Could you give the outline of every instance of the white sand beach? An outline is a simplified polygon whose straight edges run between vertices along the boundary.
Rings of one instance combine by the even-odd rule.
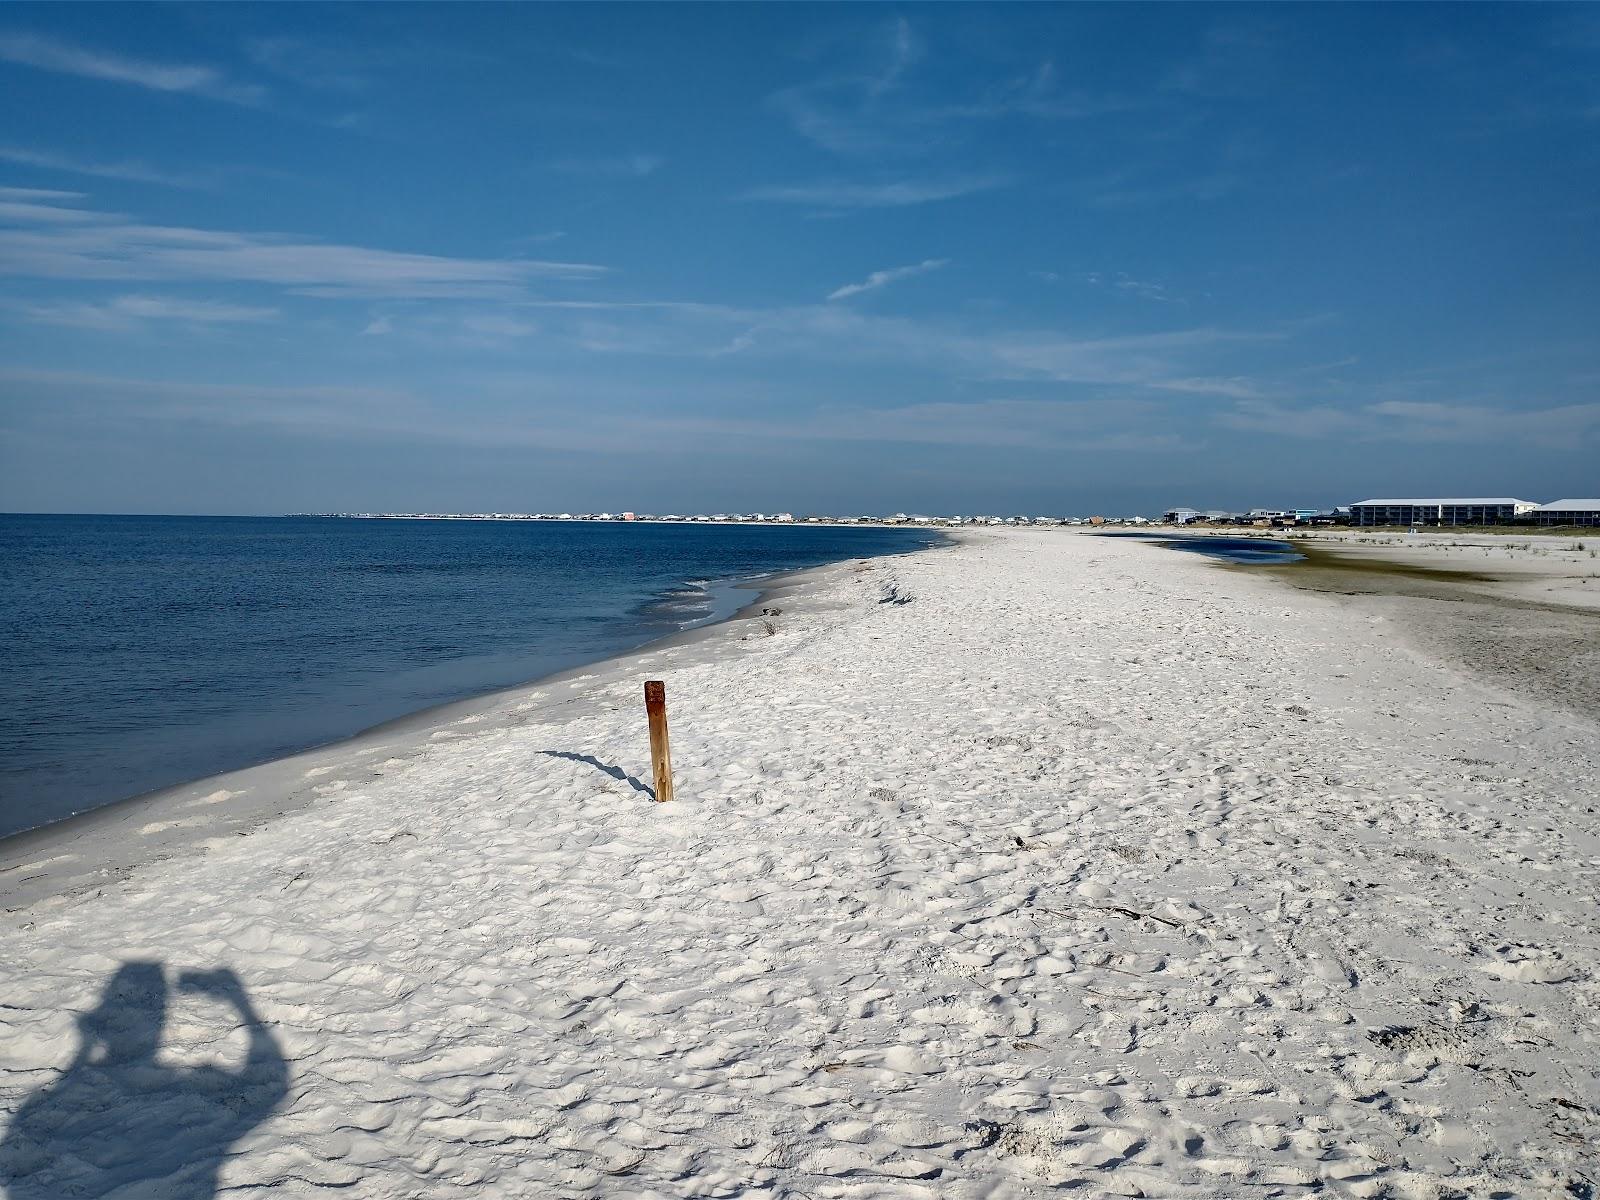
[[[780,609],[447,719],[447,723],[297,769],[312,799],[277,818],[208,826],[234,799],[222,784],[140,814],[140,828],[190,830],[147,863],[86,886],[39,890],[77,851],[40,844],[0,873],[0,1178],[23,1196],[234,1197],[789,1197],[1259,1196],[1586,1197],[1600,1180],[1600,725],[1435,657],[1364,597],[1317,593],[1146,542],[1026,529],[965,535],[952,547],[815,571],[768,602]],[[640,682],[666,679],[678,800],[652,803]]]
[[[1600,608],[1600,529],[1551,531],[1509,528],[1498,532],[1437,529],[1416,533],[1327,529],[1297,530],[1292,537],[1296,543],[1324,547],[1356,558],[1375,558],[1447,570],[1490,573],[1496,577],[1496,590],[1507,594],[1583,608]]]

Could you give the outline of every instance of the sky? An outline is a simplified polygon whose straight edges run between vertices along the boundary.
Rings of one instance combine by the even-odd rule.
[[[1526,5],[664,5],[10,5],[0,6],[0,511],[181,513],[468,511],[1158,513],[1166,507],[1323,507],[1380,495],[1510,495],[1537,501],[1600,493],[1600,6]]]

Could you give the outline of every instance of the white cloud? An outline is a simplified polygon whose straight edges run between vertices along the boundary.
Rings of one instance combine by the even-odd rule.
[[[14,391],[49,396],[59,406],[82,405],[122,421],[192,423],[239,428],[272,427],[303,436],[384,437],[489,447],[542,446],[620,453],[653,453],[665,446],[720,444],[724,449],[751,443],[856,442],[1008,448],[1048,448],[1066,453],[1159,452],[1192,449],[1189,437],[1166,426],[1161,408],[1136,400],[1115,404],[1004,399],[925,403],[880,408],[835,404],[808,412],[747,410],[736,416],[694,413],[661,407],[658,387],[634,394],[577,381],[523,374],[471,381],[441,397],[408,388],[255,385],[112,377],[92,373],[0,367],[0,379]],[[503,412],[492,409],[471,422],[458,419],[463,390],[475,398],[514,396],[520,403]]]
[[[1246,400],[1216,419],[1226,428],[1300,438],[1335,437],[1358,441],[1396,441],[1422,443],[1524,444],[1563,450],[1600,441],[1600,403],[1582,403],[1529,408],[1480,401],[1452,403],[1429,401],[1392,400],[1352,405],[1292,405],[1263,400]]]
[[[255,321],[269,319],[277,315],[277,309],[257,306],[245,306],[214,301],[194,300],[138,294],[133,294],[120,297],[111,302],[111,307],[130,316],[145,319],[172,319],[207,322]]]
[[[0,225],[0,275],[63,279],[213,281],[267,284],[325,297],[516,298],[531,279],[590,279],[605,273],[605,267],[589,264],[517,259],[469,259],[309,241],[290,236],[136,224],[122,215],[49,205],[10,205],[10,229]]]
[[[1187,304],[1187,300],[1174,292],[1168,285],[1154,281],[1137,279],[1119,271],[1108,275],[1104,272],[1092,271],[1075,276],[1090,285],[1096,287],[1108,288],[1124,296],[1164,303]]]
[[[84,48],[52,38],[24,33],[0,34],[0,60],[81,77],[128,84],[160,92],[194,94],[238,104],[255,105],[265,100],[265,90],[257,86],[234,83],[218,70],[207,66],[162,64]]]
[[[460,319],[460,326],[465,333],[474,338],[486,341],[497,341],[505,339],[529,337],[539,331],[539,325],[504,313],[480,313],[466,315]]]
[[[1148,171],[1119,170],[1074,184],[1073,190],[1085,204],[1110,209],[1161,207],[1167,205],[1217,201],[1238,191],[1244,184],[1244,179],[1232,170],[1216,170],[1190,177],[1173,178],[1163,174],[1157,176]]]
[[[566,174],[623,177],[642,177],[652,174],[666,163],[665,157],[653,154],[635,153],[611,157],[561,160],[551,164],[552,169]]]
[[[0,200],[0,222],[33,225],[78,224],[100,220],[100,215],[83,209],[63,207],[60,203],[41,203],[18,200]]]
[[[1179,302],[1166,286],[1158,283],[1137,280],[1122,276],[1113,285],[1118,291],[1144,299],[1168,303]]]
[[[0,186],[0,199],[31,203],[43,201],[55,201],[74,202],[85,198],[85,193],[73,191]]]
[[[446,397],[434,398],[410,389],[330,385],[284,386],[130,378],[82,372],[0,367],[0,380],[13,395],[28,392],[51,399],[53,411],[91,413],[103,426],[112,421],[131,426],[153,423],[192,424],[247,430],[270,428],[305,437],[382,438],[496,448],[533,446],[612,453],[629,450],[644,452],[658,447],[663,431],[650,427],[648,418],[637,424],[606,416],[598,405],[579,400],[551,412],[543,422],[524,407],[507,417],[462,421],[460,415],[461,394],[454,388]],[[532,381],[523,378],[516,387],[518,397],[526,400]]]
[[[877,77],[868,79],[866,85],[869,95],[882,95],[895,87],[907,70],[921,55],[921,48],[909,22],[902,16],[893,22],[889,38],[889,58],[885,69]]]
[[[847,63],[823,77],[777,90],[768,102],[789,121],[797,134],[834,153],[859,156],[916,155],[943,148],[971,133],[978,123],[1009,118],[1056,121],[1075,120],[1136,109],[1149,103],[1113,95],[1092,95],[1062,90],[1054,63],[1048,60],[995,77],[984,62],[976,73],[985,76],[969,89],[952,91],[954,74],[948,70],[917,73],[916,68],[929,56],[909,23],[902,17],[889,24],[880,37],[848,38]]]
[[[916,180],[911,179],[885,183],[866,183],[835,181],[759,187],[746,192],[741,198],[747,200],[804,205],[825,209],[877,208],[910,206],[949,199],[1004,187],[1012,182],[1011,177],[999,174],[987,174]]]
[[[936,270],[948,264],[949,259],[928,259],[918,264],[873,272],[862,282],[841,286],[827,296],[827,300],[835,301],[883,287],[892,282]]]
[[[998,399],[965,402],[925,402],[886,408],[830,407],[782,432],[787,436],[806,436],[830,440],[1023,448],[1051,448],[1088,452],[1178,450],[1190,444],[1188,438],[1166,426],[1162,419],[1167,413],[1161,406],[1131,398],[1112,405],[1096,401]]]
[[[204,324],[254,322],[273,319],[279,315],[277,309],[210,301],[130,293],[99,305],[88,303],[32,306],[25,310],[31,319],[42,322],[88,329],[126,330],[150,321],[174,321]]]
[[[1164,379],[1153,385],[1164,391],[1224,397],[1241,400],[1257,399],[1262,395],[1261,390],[1251,379],[1237,377],[1196,377]]]
[[[506,245],[515,248],[526,246],[551,243],[565,239],[568,235],[566,231],[558,230],[524,235],[511,239]]]
[[[41,151],[0,144],[0,160],[24,166],[118,180],[184,188],[201,188],[210,186],[210,181],[199,176],[165,171],[131,160],[99,162],[47,151]]]
[[[259,37],[245,40],[244,50],[257,65],[305,87],[347,93],[361,92],[372,85],[365,71],[381,57],[374,51],[357,51],[347,46],[332,45],[324,34],[314,39],[280,36]]]
[[[1287,340],[1288,333],[1199,327],[1111,337],[1078,335],[1050,328],[976,329],[962,322],[877,315],[851,304],[831,303],[764,309],[678,302],[520,301],[551,314],[542,332],[551,340],[595,353],[702,358],[735,362],[786,358],[835,363],[885,363],[958,379],[1118,386],[1172,395],[1235,399],[1251,399],[1265,390],[1260,381],[1216,369],[1219,358],[1231,357],[1238,348]],[[568,309],[579,324],[557,318]]]

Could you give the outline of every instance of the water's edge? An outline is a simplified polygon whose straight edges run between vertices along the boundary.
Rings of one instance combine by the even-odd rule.
[[[52,896],[73,894],[125,878],[144,863],[169,858],[196,844],[226,836],[244,836],[270,820],[311,803],[340,786],[370,777],[372,765],[425,747],[431,736],[471,717],[474,732],[534,722],[549,709],[583,704],[597,688],[635,670],[637,660],[668,650],[684,650],[686,664],[716,658],[740,623],[759,617],[766,608],[799,606],[830,577],[861,559],[855,555],[832,563],[714,585],[724,594],[719,614],[621,651],[511,686],[429,707],[292,754],[137,795],[0,838],[0,907],[11,912]],[[947,537],[902,553],[870,556],[874,562],[953,548],[956,539]]]
[[[1282,539],[1231,535],[1170,532],[1119,531],[1096,536],[1113,537],[1149,541],[1167,548],[1189,553],[1197,553],[1223,562],[1245,565],[1285,565],[1301,561],[1305,556],[1296,544]]]

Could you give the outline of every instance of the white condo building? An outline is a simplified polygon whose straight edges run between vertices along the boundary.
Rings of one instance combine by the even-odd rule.
[[[1534,513],[1535,520],[1541,525],[1558,526],[1600,526],[1600,498],[1584,498],[1580,499],[1565,499],[1538,506]]]
[[[1354,525],[1489,525],[1505,523],[1533,513],[1540,507],[1535,503],[1514,498],[1435,498],[1371,499],[1351,506],[1351,520]]]

